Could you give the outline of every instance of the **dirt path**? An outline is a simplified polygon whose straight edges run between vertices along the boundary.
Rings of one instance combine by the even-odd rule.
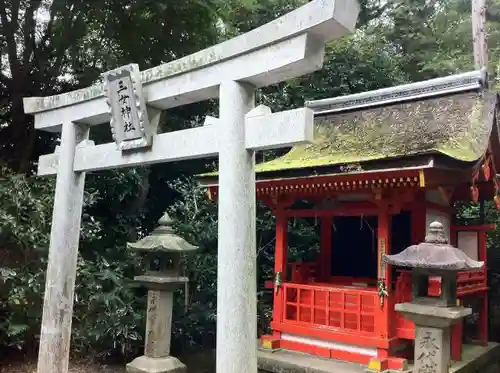
[[[125,368],[122,366],[110,366],[95,364],[74,364],[70,368],[69,372],[72,373],[125,373]],[[36,362],[22,363],[18,362],[14,363],[8,363],[0,362],[0,373],[36,373]]]
[[[183,355],[179,359],[188,366],[188,373],[215,373],[215,362],[214,353],[211,351]],[[69,373],[125,373],[125,363],[118,365],[109,365],[94,363],[72,363],[70,367]],[[23,360],[17,356],[16,360],[5,360],[0,357],[0,373],[36,373],[36,360],[31,358],[29,362]]]

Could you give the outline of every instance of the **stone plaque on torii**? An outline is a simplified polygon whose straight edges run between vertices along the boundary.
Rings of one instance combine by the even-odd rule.
[[[54,153],[39,157],[38,175],[57,175],[37,373],[67,373],[68,367],[74,288],[85,176],[85,172],[191,159],[219,156],[219,202],[217,302],[217,373],[257,373],[256,336],[256,272],[255,189],[254,154],[256,150],[278,148],[311,141],[313,137],[313,112],[305,108],[274,113],[264,106],[254,107],[255,89],[316,71],[322,67],[326,42],[344,36],[354,30],[359,10],[357,0],[315,0],[273,21],[247,33],[175,61],[140,72],[137,65],[129,65],[103,74],[104,84],[50,97],[24,99],[25,112],[34,115],[36,129],[62,133],[60,145]],[[205,126],[156,135],[161,110],[219,97],[219,118],[207,118]],[[96,145],[88,139],[90,126],[110,122],[115,143]]]

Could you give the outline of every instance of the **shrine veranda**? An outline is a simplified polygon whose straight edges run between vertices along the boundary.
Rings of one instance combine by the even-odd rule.
[[[38,163],[38,175],[57,174],[38,362],[38,373],[67,373],[70,347],[72,310],[85,176],[86,172],[175,161],[220,156],[220,184],[217,298],[217,373],[248,373],[257,371],[256,334],[256,260],[254,151],[288,146],[313,140],[313,112],[306,107],[272,114],[266,106],[253,107],[256,88],[280,82],[312,72],[322,67],[326,42],[353,32],[359,11],[357,0],[315,0],[275,20],[249,32],[181,59],[142,71],[135,63],[102,74],[104,83],[76,91],[49,97],[24,98],[25,113],[34,115],[35,129],[61,133],[61,143],[54,153],[41,156]],[[204,126],[180,131],[156,134],[162,110],[219,97],[219,118],[207,118]],[[109,123],[115,143],[95,145],[89,138],[90,126]]]
[[[394,309],[395,304],[411,301],[412,282],[410,272],[382,264],[383,254],[395,254],[409,246],[423,241],[429,222],[441,222],[450,241],[473,259],[486,261],[486,234],[494,225],[458,226],[454,221],[455,212],[453,206],[456,201],[494,200],[500,208],[499,185],[496,176],[500,158],[500,146],[496,116],[498,95],[488,90],[484,70],[369,92],[306,103],[315,113],[315,138],[313,143],[295,146],[283,156],[256,166],[256,196],[272,210],[276,219],[275,278],[266,284],[274,293],[271,334],[261,336],[261,348],[273,351],[284,349],[366,365],[378,361],[380,366],[396,370],[405,369],[412,354],[412,342],[415,338],[415,326]],[[288,257],[288,231],[291,220],[297,218],[316,218],[320,225],[320,253],[312,262],[289,262]],[[467,302],[472,298],[479,302],[476,338],[482,345],[488,342],[487,264],[484,269],[458,274],[458,302]],[[463,322],[452,330],[452,359],[459,362],[462,357]],[[217,202],[219,195],[216,172],[199,176],[200,183],[208,188],[210,198]],[[429,294],[440,295],[440,278],[433,278],[429,285]]]

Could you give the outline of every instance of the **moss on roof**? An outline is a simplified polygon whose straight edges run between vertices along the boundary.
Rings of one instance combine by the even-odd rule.
[[[296,146],[283,156],[256,166],[256,172],[260,173],[338,165],[419,155],[439,153],[460,161],[471,162],[478,160],[486,151],[493,123],[493,116],[496,99],[496,94],[472,92],[461,94],[356,111],[341,113],[315,118],[315,140],[311,144]],[[212,172],[201,176],[216,176]]]

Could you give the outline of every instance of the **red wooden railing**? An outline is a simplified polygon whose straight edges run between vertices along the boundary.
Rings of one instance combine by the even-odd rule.
[[[283,323],[299,325],[305,327],[329,329],[338,332],[362,336],[391,337],[397,337],[407,339],[415,339],[415,328],[413,323],[409,321],[400,313],[392,311],[390,330],[379,330],[385,324],[377,320],[382,320],[384,311],[380,306],[380,300],[375,288],[358,288],[350,286],[353,282],[336,278],[334,283],[317,283],[315,277],[315,271],[316,263],[291,263],[291,274],[292,282],[284,282],[283,287],[283,302],[282,317]],[[457,293],[459,297],[476,293],[480,293],[487,290],[485,270],[459,273],[457,280]],[[411,271],[401,270],[398,275],[395,288],[390,294],[389,300],[391,304],[409,302],[412,298],[412,284]],[[429,286],[429,296],[440,296],[440,277],[430,279]],[[274,287],[270,281],[269,288]]]
[[[308,285],[292,283],[284,283],[283,287],[285,304],[283,318],[283,323],[292,323],[310,327],[331,328],[339,332],[368,336],[377,336],[381,331],[377,329],[377,320],[381,315],[382,311],[379,305],[379,300],[376,290],[355,289],[339,287],[334,287],[330,285]]]
[[[487,289],[486,275],[484,270],[478,270],[480,271],[464,272],[457,274],[457,296],[460,297],[471,294],[485,292]],[[395,303],[402,303],[411,301],[412,297],[412,280],[411,271],[401,270],[397,279],[395,293]],[[396,336],[400,338],[411,339],[415,338],[414,324],[406,319],[402,314],[396,312],[394,317],[396,325]],[[440,296],[441,280],[438,276],[429,280],[429,288],[428,292],[430,296]]]

